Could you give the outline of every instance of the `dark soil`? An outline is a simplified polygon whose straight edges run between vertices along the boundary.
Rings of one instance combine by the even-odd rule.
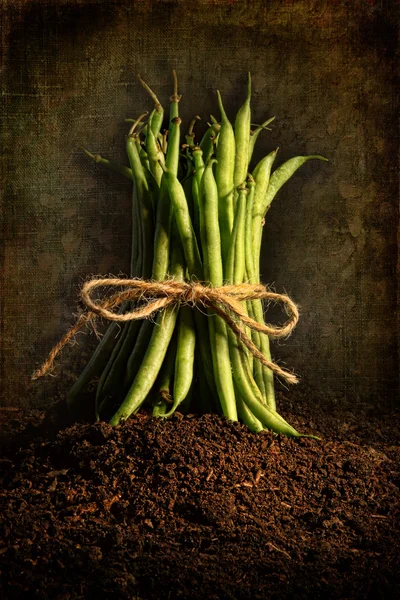
[[[386,599],[400,597],[399,488],[400,484],[398,414],[375,415],[361,409],[355,414],[337,409],[296,409],[284,400],[282,413],[298,428],[322,435],[323,441],[281,438],[266,432],[254,435],[241,425],[216,416],[175,417],[164,422],[140,414],[116,429],[104,424],[77,424],[62,428],[39,411],[0,410],[3,422],[0,500],[0,562],[1,598],[79,599],[104,598],[127,599],[273,599],[277,598]]]

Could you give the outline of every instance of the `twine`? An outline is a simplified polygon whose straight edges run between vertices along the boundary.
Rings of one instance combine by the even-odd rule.
[[[100,316],[110,321],[125,322],[141,319],[147,319],[159,311],[172,305],[185,304],[193,307],[209,309],[222,318],[236,336],[258,361],[289,383],[297,383],[297,377],[270,360],[261,352],[244,331],[243,326],[267,335],[275,339],[288,336],[297,324],[299,317],[298,307],[287,295],[274,293],[261,284],[250,284],[228,285],[213,288],[196,282],[183,282],[174,280],[158,281],[146,281],[139,279],[103,278],[85,282],[81,291],[81,299],[88,309],[79,316],[75,324],[52,349],[47,359],[34,374],[32,379],[40,378],[54,367],[55,358],[64,346],[72,341],[77,333],[89,322]],[[241,301],[263,299],[282,303],[289,318],[282,326],[258,323],[245,313]],[[106,286],[127,288],[100,300],[94,300],[91,295],[95,289]],[[148,302],[144,305],[122,314],[114,310],[127,301]]]

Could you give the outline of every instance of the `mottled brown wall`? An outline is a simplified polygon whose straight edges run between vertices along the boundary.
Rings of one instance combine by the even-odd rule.
[[[316,401],[334,395],[346,402],[367,401],[377,405],[395,400],[398,392],[398,354],[396,316],[397,206],[397,131],[394,76],[397,4],[374,1],[205,1],[36,2],[7,0],[3,5],[3,238],[1,374],[4,405],[43,404],[46,392],[62,392],[69,386],[94,344],[93,336],[80,336],[78,345],[64,353],[57,376],[29,386],[29,375],[72,321],[80,281],[91,274],[127,272],[130,240],[130,184],[94,166],[79,153],[78,144],[124,161],[125,116],[134,116],[150,105],[135,73],[141,72],[166,102],[171,90],[171,68],[177,68],[184,97],[181,103],[184,118],[216,112],[215,89],[220,87],[230,116],[244,97],[246,72],[251,69],[254,85],[253,107],[255,123],[276,114],[273,132],[262,136],[257,151],[258,157],[280,145],[280,162],[293,155],[319,152],[331,162],[307,164],[273,203],[265,228],[262,273],[265,282],[274,282],[277,291],[287,290],[302,307],[302,321],[289,341],[274,348],[274,354],[302,375],[303,386]]]

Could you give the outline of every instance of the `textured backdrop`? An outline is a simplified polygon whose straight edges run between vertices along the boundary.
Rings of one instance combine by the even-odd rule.
[[[217,113],[215,91],[220,88],[231,118],[245,96],[246,71],[253,75],[253,123],[276,114],[273,132],[261,135],[256,158],[280,146],[279,162],[297,154],[321,153],[331,162],[306,164],[278,196],[268,214],[263,247],[262,277],[279,291],[286,291],[301,305],[302,320],[289,341],[273,347],[273,355],[301,374],[303,387],[315,401],[334,396],[349,404],[359,401],[375,404],[392,402],[398,395],[397,296],[397,130],[395,98],[395,77],[397,4],[368,0],[283,1],[271,2],[225,0],[112,2],[3,0],[2,26],[3,58],[3,149],[1,174],[3,185],[1,386],[3,405],[44,405],[53,394],[61,395],[72,382],[95,345],[94,335],[79,335],[79,344],[63,353],[56,376],[30,385],[29,375],[72,322],[80,282],[90,274],[127,273],[130,241],[130,183],[91,164],[78,149],[79,144],[124,162],[125,116],[135,116],[151,104],[135,75],[140,71],[166,104],[171,91],[171,69],[177,68],[182,95],[181,108],[186,123],[195,114]]]

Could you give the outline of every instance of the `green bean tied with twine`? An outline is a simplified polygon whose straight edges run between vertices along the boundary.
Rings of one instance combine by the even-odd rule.
[[[99,278],[86,282],[82,289],[82,300],[86,307],[75,324],[52,350],[48,358],[33,376],[35,380],[53,369],[56,356],[83,326],[101,316],[111,323],[85,368],[68,394],[69,407],[76,405],[93,379],[98,380],[93,409],[97,419],[105,419],[115,426],[147,405],[157,417],[168,418],[177,410],[223,413],[230,421],[240,420],[256,433],[265,429],[295,437],[302,436],[275,409],[274,377],[296,384],[297,376],[278,365],[271,358],[269,339],[288,336],[298,321],[298,308],[288,296],[274,293],[260,283],[259,271],[262,230],[266,214],[277,192],[305,162],[311,159],[327,160],[318,155],[294,157],[273,171],[277,150],[272,151],[252,169],[250,165],[256,140],[273,120],[274,116],[251,131],[251,81],[249,73],[247,97],[232,126],[224,109],[221,94],[217,91],[221,120],[211,116],[207,131],[197,143],[195,127],[201,117],[194,117],[182,145],[177,76],[174,70],[174,90],[170,99],[169,128],[163,130],[164,110],[155,93],[139,75],[139,80],[154,101],[154,109],[133,121],[127,139],[129,166],[121,165],[85,150],[88,157],[133,181],[131,270],[129,278]],[[282,302],[290,319],[280,327],[264,323],[263,300]],[[119,289],[100,298],[93,298],[94,289]]]

